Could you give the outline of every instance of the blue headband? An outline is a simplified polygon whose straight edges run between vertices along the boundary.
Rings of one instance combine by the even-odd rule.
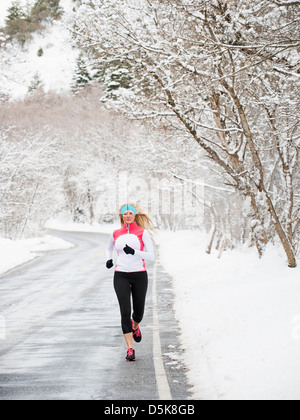
[[[132,206],[130,205],[126,205],[122,208],[121,213],[121,215],[122,217],[124,213],[129,210],[133,212],[136,218],[137,213],[136,209]]]

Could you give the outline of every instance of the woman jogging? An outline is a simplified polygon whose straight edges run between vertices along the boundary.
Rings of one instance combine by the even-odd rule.
[[[116,263],[114,278],[114,286],[120,306],[122,328],[127,347],[126,361],[135,361],[135,352],[133,344],[133,340],[138,343],[143,339],[139,325],[143,319],[148,282],[148,275],[146,270],[145,261],[155,261],[155,255],[152,240],[148,230],[153,230],[153,223],[137,204],[130,203],[121,207],[119,212],[122,229],[117,230],[111,235],[107,249],[107,258],[106,267],[110,270],[114,265],[112,258],[114,247],[118,255]],[[133,314],[131,314],[131,295],[133,303]]]

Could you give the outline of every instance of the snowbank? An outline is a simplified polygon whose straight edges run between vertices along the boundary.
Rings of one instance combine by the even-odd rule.
[[[6,239],[0,237],[0,275],[4,274],[4,273],[36,258],[42,252],[59,249],[66,249],[75,246],[59,238],[56,238],[49,235],[42,236],[44,237],[23,240],[17,241],[13,241]]]
[[[45,228],[55,230],[67,231],[80,232],[103,233],[111,234],[115,230],[120,228],[120,223],[116,223],[112,224],[108,223],[104,224],[100,224],[96,223],[92,224],[86,223],[77,223],[65,221],[62,219],[49,219],[45,225]]]
[[[189,371],[189,377],[195,399],[257,400],[268,399],[300,399],[300,270],[287,268],[284,257],[277,248],[270,247],[263,260],[258,260],[256,253],[252,250],[226,252],[220,261],[216,255],[207,255],[204,250],[209,240],[197,232],[164,232],[160,233],[160,253],[161,261],[165,268],[173,277],[175,296],[175,309],[182,333],[182,345],[185,350],[185,361]]]

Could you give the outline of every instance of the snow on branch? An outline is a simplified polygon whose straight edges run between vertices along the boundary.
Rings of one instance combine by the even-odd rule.
[[[129,9],[132,0],[107,0],[91,7],[88,3],[77,12],[78,27],[83,27],[77,40],[86,49],[86,41],[93,39],[94,58],[98,63],[99,69],[106,73],[126,63],[132,81],[128,89],[120,89],[112,94],[106,85],[107,103],[130,117],[156,117],[161,127],[173,134],[174,138],[195,140],[211,167],[221,169],[223,174],[249,203],[253,240],[261,257],[266,245],[276,233],[282,244],[292,268],[296,265],[293,244],[296,240],[295,234],[282,223],[293,219],[294,198],[293,193],[298,187],[291,182],[298,151],[292,141],[286,141],[286,129],[294,124],[299,114],[297,99],[297,69],[298,55],[297,22],[294,14],[279,6],[298,6],[300,1],[275,0],[261,2],[261,0],[219,1],[183,2],[168,1],[159,3],[136,0],[137,10]]]
[[[300,1],[298,0],[282,1],[284,0],[270,0],[274,3],[279,6],[296,6],[300,5]]]

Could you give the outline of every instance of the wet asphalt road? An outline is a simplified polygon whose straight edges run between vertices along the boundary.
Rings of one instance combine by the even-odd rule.
[[[153,265],[147,264],[150,281],[145,316],[141,327],[143,334],[143,342],[136,345],[137,362],[133,363],[125,362],[126,349],[121,330],[119,309],[112,282],[113,271],[105,268],[105,250],[109,235],[101,234],[51,231],[51,233],[75,244],[72,249],[47,253],[35,261],[0,278],[0,316],[2,323],[2,335],[0,339],[0,400],[160,400],[154,366],[153,351],[153,306],[152,288]],[[156,267],[157,295],[157,310],[160,327],[161,355],[172,399],[183,400],[190,398],[189,389],[182,360],[182,352],[178,340],[179,332],[172,308],[173,297],[171,280],[158,263]],[[3,337],[3,324],[5,324],[5,337]]]

